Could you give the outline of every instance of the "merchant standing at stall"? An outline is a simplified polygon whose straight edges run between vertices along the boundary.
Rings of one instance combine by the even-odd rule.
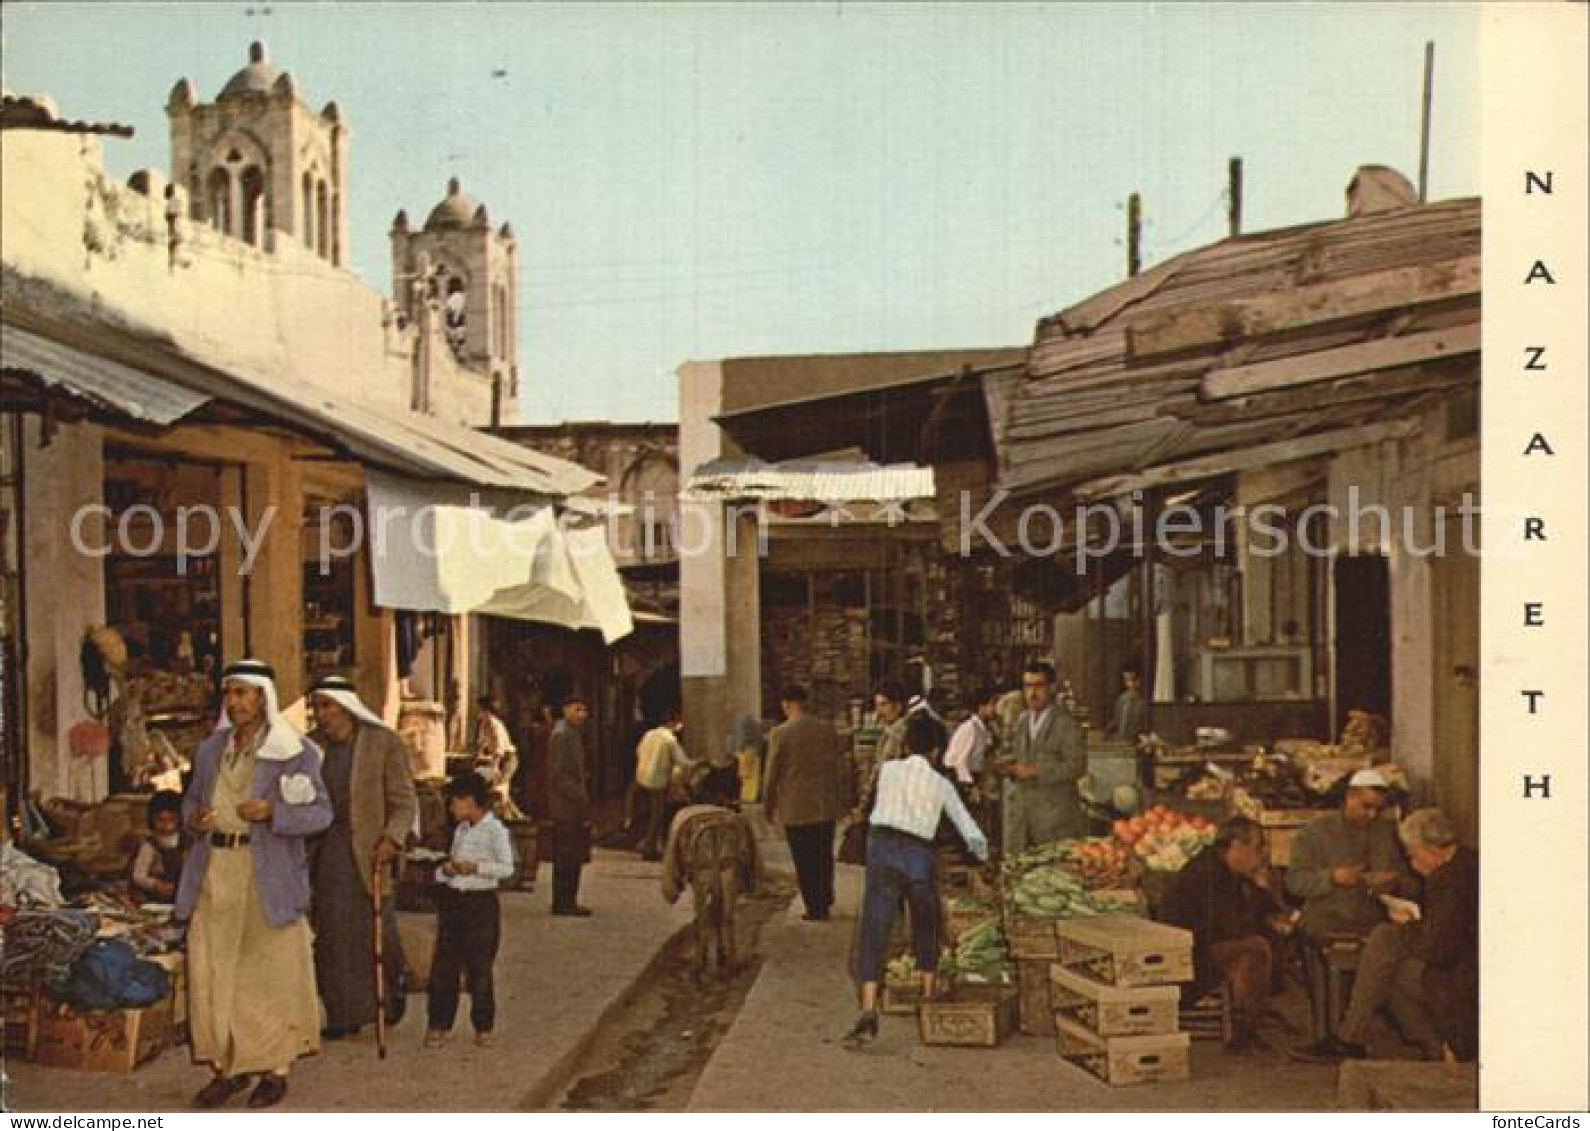
[[[942,816],[947,814],[972,853],[981,860],[987,860],[988,844],[949,780],[934,765],[943,743],[944,727],[926,712],[912,715],[907,722],[904,757],[881,765],[868,829],[865,886],[860,923],[856,974],[860,1012],[844,1043],[854,1048],[876,1039],[879,1029],[877,998],[892,928],[902,899],[909,906],[914,956],[925,996],[934,997],[940,945],[940,907],[933,840]]]
[[[1086,835],[1086,826],[1076,782],[1087,770],[1085,743],[1081,729],[1069,712],[1055,701],[1055,673],[1052,664],[1035,660],[1024,669],[1022,688],[1027,708],[1017,721],[1009,742],[1011,758],[1003,770],[1013,781],[1006,849],[1013,854],[1061,839]]]
[[[178,891],[176,917],[189,921],[190,1028],[194,1060],[212,1065],[215,1076],[193,1099],[196,1107],[216,1108],[260,1076],[247,1104],[256,1108],[275,1106],[286,1096],[288,1072],[294,1058],[318,1051],[319,1009],[308,911],[311,895],[304,840],[328,828],[334,811],[320,774],[321,752],[280,715],[271,666],[256,660],[242,660],[223,669],[223,714],[217,729],[196,751],[193,779],[183,803],[184,820],[197,837]]]
[[[1191,931],[1194,937],[1194,981],[1183,986],[1183,1004],[1191,1004],[1223,982],[1231,988],[1232,1030],[1227,1049],[1241,1055],[1255,1050],[1257,1025],[1269,1009],[1277,939],[1291,932],[1293,920],[1269,886],[1264,828],[1255,821],[1237,816],[1221,825],[1211,846],[1200,853],[1174,877],[1158,917],[1164,922]]]
[[[1128,668],[1122,672],[1123,689],[1116,700],[1112,718],[1107,729],[1110,737],[1118,741],[1135,744],[1140,736],[1147,732],[1149,723],[1147,702],[1141,691],[1141,680],[1138,672]]]
[[[335,810],[332,825],[312,846],[311,869],[316,975],[327,1018],[322,1036],[335,1039],[353,1035],[376,1019],[376,991],[372,961],[375,918],[371,899],[373,870],[380,868],[387,877],[417,819],[418,802],[409,767],[407,748],[399,736],[360,700],[352,683],[339,675],[317,681],[308,697],[318,726],[309,737],[325,752],[321,772]],[[393,885],[387,884],[382,910],[383,960],[391,1021],[400,1020],[406,1006],[406,968],[398,932]]]

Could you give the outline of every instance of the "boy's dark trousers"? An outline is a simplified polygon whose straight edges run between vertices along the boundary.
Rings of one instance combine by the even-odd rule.
[[[500,940],[500,910],[497,890],[460,892],[443,884],[438,893],[438,929],[429,985],[428,1026],[430,1030],[451,1031],[458,1007],[460,974],[466,976],[472,1024],[476,1032],[491,1032],[495,1018],[493,967]]]

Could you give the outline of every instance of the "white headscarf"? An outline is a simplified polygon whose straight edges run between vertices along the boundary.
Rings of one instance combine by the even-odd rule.
[[[339,704],[361,723],[378,727],[387,727],[386,722],[363,703],[351,682],[342,676],[327,676],[316,682],[310,692],[311,699],[318,696],[329,699]]]
[[[299,755],[304,747],[304,737],[281,713],[274,681],[274,672],[269,664],[259,660],[243,659],[227,666],[222,672],[222,688],[228,683],[237,683],[259,688],[264,692],[266,737],[256,753],[257,757],[270,761],[287,761]],[[230,731],[233,726],[226,712],[223,701],[215,733]]]

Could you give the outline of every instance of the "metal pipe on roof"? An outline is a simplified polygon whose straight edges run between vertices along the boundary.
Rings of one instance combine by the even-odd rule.
[[[1428,169],[1429,154],[1434,60],[1435,45],[1433,41],[1427,41],[1425,48],[1425,59],[1418,182],[1418,199],[1421,206],[1427,202]]]

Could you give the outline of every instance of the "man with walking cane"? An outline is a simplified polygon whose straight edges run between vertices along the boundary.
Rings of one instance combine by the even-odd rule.
[[[311,871],[316,979],[326,1014],[324,1038],[348,1038],[373,1021],[399,1022],[406,1006],[404,962],[388,874],[416,821],[418,806],[406,750],[400,737],[360,700],[350,680],[332,675],[315,683],[308,698],[318,726],[310,736],[325,754],[321,770],[335,812],[332,824],[314,844]],[[367,961],[373,945],[385,960],[378,979],[372,979]]]

